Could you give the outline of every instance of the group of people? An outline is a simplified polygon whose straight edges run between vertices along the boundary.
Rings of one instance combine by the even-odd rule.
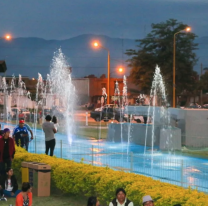
[[[31,189],[32,189],[29,182],[24,182],[22,185],[22,186],[21,190],[18,190],[18,184],[17,180],[15,176],[12,168],[7,168],[5,174],[0,176],[0,194],[1,196],[0,201],[7,201],[7,198],[10,197],[16,198],[16,206],[31,206],[32,204],[32,194]]]
[[[116,194],[115,197],[109,204],[109,206],[134,206],[133,202],[126,197],[126,192],[123,188],[119,188],[116,190]],[[145,206],[154,206],[154,201],[151,197],[150,195],[145,195],[147,196],[143,196],[142,201],[142,205]],[[93,196],[90,196],[88,200],[87,206],[100,206],[100,203],[97,197]],[[173,206],[182,206],[179,204],[177,204]]]
[[[32,196],[30,184],[27,182],[22,184],[22,190],[18,190],[18,183],[13,171],[11,167],[13,158],[14,158],[15,153],[15,142],[16,142],[18,145],[18,140],[22,143],[19,143],[23,145],[22,140],[25,144],[25,141],[21,139],[29,136],[27,135],[24,136],[17,133],[27,134],[28,133],[26,128],[23,124],[23,120],[20,120],[20,123],[18,127],[14,129],[13,136],[15,139],[14,143],[14,138],[10,137],[10,129],[8,128],[3,129],[5,130],[0,130],[0,199],[1,201],[6,200],[6,197],[16,197],[16,206],[31,206],[32,204]],[[17,128],[21,128],[22,129],[17,129]]]
[[[18,184],[12,168],[11,169],[13,159],[15,154],[15,142],[18,146],[25,147],[26,150],[28,150],[29,143],[33,138],[33,133],[30,127],[25,122],[23,118],[21,118],[18,125],[14,129],[11,138],[10,134],[11,132],[9,128],[6,128],[2,131],[0,127],[0,197],[0,201],[6,200],[6,197],[16,197],[16,206],[32,206],[32,196],[30,184],[26,182],[22,184],[22,190],[18,190]],[[55,145],[55,137],[54,135],[57,131],[57,119],[54,115],[53,120],[50,115],[46,115],[46,122],[42,126],[45,133],[46,154],[48,155],[50,149],[50,155],[53,156]],[[29,134],[31,135],[29,138]]]
[[[11,168],[13,157],[14,159],[15,149],[15,142],[17,146],[26,147],[24,148],[28,151],[29,142],[33,139],[33,133],[29,125],[25,123],[24,119],[23,118],[19,120],[19,124],[14,128],[11,138],[10,134],[11,132],[9,128],[6,128],[2,131],[0,127],[0,174],[5,174],[5,169],[7,168]],[[53,118],[49,115],[47,115],[45,119],[46,119],[46,123],[45,121],[42,126],[45,134],[45,141],[46,149],[45,153],[48,155],[50,149],[50,156],[53,156],[54,151],[55,147],[55,135],[54,135],[57,131],[57,119],[54,115]]]

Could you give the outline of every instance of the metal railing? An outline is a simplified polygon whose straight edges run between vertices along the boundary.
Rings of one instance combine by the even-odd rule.
[[[157,154],[153,155],[149,154],[134,153],[132,149],[127,146],[116,145],[112,144],[107,146],[99,143],[94,143],[90,144],[85,142],[73,142],[70,144],[61,140],[56,140],[56,147],[54,153],[56,157],[73,160],[77,162],[82,162],[96,166],[100,166],[107,167],[117,170],[136,173],[151,177],[154,179],[184,187],[185,188],[190,187],[204,192],[208,192],[208,160],[199,159],[186,157],[170,156],[162,154]],[[30,153],[39,153],[37,154],[45,153],[45,144],[44,140],[39,140],[35,138],[30,144],[29,149]],[[122,147],[118,151],[118,147]]]
[[[69,143],[68,141],[64,141],[65,136],[57,135],[56,140],[56,145],[54,153],[56,157],[73,160],[77,162],[82,162],[96,166],[109,167],[115,170],[117,170],[145,175],[161,181],[180,186],[185,188],[190,187],[204,192],[208,192],[208,160],[206,159],[196,158],[178,155],[170,155],[156,151],[152,156],[151,151],[147,151],[145,155],[143,153],[144,148],[139,148],[139,146],[134,146],[123,144],[113,144],[107,143],[107,144],[97,141],[89,141],[78,139]],[[29,149],[30,153],[45,154],[45,139],[42,131],[40,129],[37,134],[37,138],[30,142]],[[15,126],[11,124],[10,127]]]

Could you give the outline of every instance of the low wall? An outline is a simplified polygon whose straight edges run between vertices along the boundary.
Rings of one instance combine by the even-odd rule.
[[[172,149],[177,150],[181,150],[181,131],[179,128],[173,127],[165,129],[158,125],[152,126],[154,125],[148,124],[126,123],[110,123],[109,126],[108,132],[107,141],[112,142],[128,142],[140,145],[145,145],[149,147],[153,146],[151,145],[158,146],[162,150],[170,150]],[[154,139],[152,139],[152,134],[154,134]]]

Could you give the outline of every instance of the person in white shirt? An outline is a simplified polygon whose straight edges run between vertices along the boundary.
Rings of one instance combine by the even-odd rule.
[[[154,202],[150,195],[145,195],[147,196],[143,196],[142,200],[143,204],[143,206],[154,206]]]
[[[48,115],[45,117],[46,123],[45,121],[42,125],[43,130],[45,134],[45,140],[46,150],[46,154],[47,156],[50,149],[50,156],[53,156],[54,151],[56,143],[55,136],[54,134],[57,133],[57,129],[55,127],[53,122],[51,122],[52,118],[50,115]]]
[[[116,191],[116,198],[111,201],[109,205],[110,206],[134,206],[133,202],[126,198],[126,191],[122,188],[118,188]]]

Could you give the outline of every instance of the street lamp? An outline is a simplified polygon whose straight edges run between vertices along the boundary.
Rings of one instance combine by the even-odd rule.
[[[108,49],[104,47],[100,44],[97,42],[95,42],[93,43],[94,47],[98,47],[103,49],[107,51],[108,53],[108,77],[107,80],[108,78],[107,86],[108,84],[107,89],[107,95],[108,93],[107,104],[111,103],[110,102],[110,53],[109,49]]]
[[[0,37],[0,39],[10,40],[11,38],[11,36],[10,35],[6,35],[2,37]]]
[[[175,58],[176,48],[176,35],[183,31],[185,31],[190,32],[191,30],[191,28],[189,27],[186,28],[180,31],[175,33],[174,35],[173,48],[173,108],[174,108],[176,107],[175,102],[176,104],[175,86],[176,86],[175,83],[175,72],[176,74],[175,69],[175,62],[176,56]]]
[[[123,68],[121,67],[117,70],[121,73],[123,72]]]

